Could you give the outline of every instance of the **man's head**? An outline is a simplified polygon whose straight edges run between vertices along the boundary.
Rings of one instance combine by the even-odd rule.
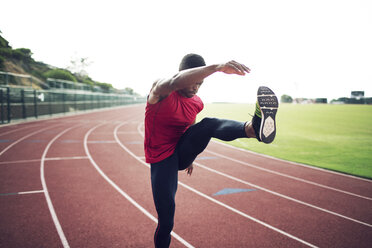
[[[188,54],[183,57],[179,67],[179,71],[199,67],[207,65],[206,64],[202,56],[195,54]],[[178,91],[178,92],[182,95],[189,98],[193,97],[198,91],[199,88],[203,82],[198,82],[186,88]]]
[[[179,71],[186,70],[184,69],[189,69],[197,67],[205,66],[206,64],[202,56],[195,54],[191,53],[184,56],[181,62],[179,67]]]

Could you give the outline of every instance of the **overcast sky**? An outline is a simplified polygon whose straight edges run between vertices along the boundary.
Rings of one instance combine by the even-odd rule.
[[[233,59],[246,65],[251,68],[251,73],[244,77],[216,74],[205,80],[199,95],[206,101],[254,102],[257,86],[262,85],[270,86],[278,95],[288,94],[294,97],[326,97],[330,99],[350,95],[350,90],[365,90],[367,96],[372,96],[372,1],[368,0],[223,0],[191,0],[183,1],[173,0],[97,1],[67,0],[62,1],[46,0],[1,0],[0,29],[13,48],[30,48],[35,60],[63,68],[69,67],[72,58],[87,57],[92,63],[87,69],[89,76],[97,81],[110,83],[117,88],[130,87],[141,94],[147,94],[153,81],[158,78],[170,77],[177,72],[179,63],[184,55],[191,52],[201,54],[208,64],[226,62]]]

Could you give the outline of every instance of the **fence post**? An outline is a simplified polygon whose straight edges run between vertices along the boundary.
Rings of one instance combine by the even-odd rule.
[[[0,89],[0,95],[1,109],[1,122],[3,125],[4,121],[4,110],[3,106],[4,108],[3,103],[3,89]]]
[[[11,119],[11,109],[10,94],[10,89],[11,88],[7,87],[7,115],[8,123],[10,123]]]
[[[8,86],[9,85],[8,80],[9,82],[9,77],[8,73],[5,74],[5,78],[6,86]]]
[[[93,99],[93,94],[90,95],[90,101],[91,99],[90,104],[90,109],[93,109],[93,102],[94,104]]]
[[[26,119],[27,117],[27,115],[25,103],[25,93],[23,88],[21,91],[21,97],[22,109],[22,113],[23,119]]]
[[[34,112],[35,118],[38,118],[37,105],[37,93],[35,89],[34,92]]]
[[[51,117],[52,115],[52,102],[53,98],[52,100],[52,94],[54,93],[50,92],[48,94],[48,103],[49,113]]]
[[[63,113],[66,113],[66,109],[65,102],[66,101],[65,97],[65,93],[62,93],[63,107]]]
[[[74,96],[74,103],[75,113],[77,110],[77,94],[75,89]]]

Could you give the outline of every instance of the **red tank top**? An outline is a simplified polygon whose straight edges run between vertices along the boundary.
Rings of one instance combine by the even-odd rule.
[[[146,162],[149,163],[156,163],[172,155],[181,136],[195,120],[196,116],[204,107],[202,100],[196,95],[191,98],[184,97],[176,91],[174,91],[166,98],[155,104],[151,104],[147,103],[145,114],[145,138],[144,143]]]

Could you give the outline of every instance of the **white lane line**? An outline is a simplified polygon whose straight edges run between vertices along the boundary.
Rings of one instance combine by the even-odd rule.
[[[218,141],[212,140],[212,142],[213,142],[220,145],[228,147],[235,150],[241,151],[247,153],[253,154],[258,156],[267,158],[287,163],[294,165],[303,167],[314,170],[317,170],[328,173],[333,174],[344,177],[348,177],[354,179],[367,182],[372,183],[372,179],[367,179],[351,175],[341,173],[334,171],[321,168],[313,166],[303,164],[291,161],[286,161],[288,160],[281,159],[267,155],[258,153],[240,148],[232,146],[233,145],[223,143]]]
[[[372,227],[372,225],[343,215],[337,213],[326,209],[321,208],[311,204],[301,201],[285,195],[269,190],[260,186],[256,185],[226,174],[210,168],[196,162],[193,163],[197,165],[200,167],[210,171],[226,177],[244,184],[252,186],[258,188],[262,190],[280,197],[308,206],[319,210],[339,217],[370,227]],[[138,125],[137,129],[139,133],[143,136],[143,132],[141,132],[140,127],[140,125]],[[211,151],[212,154],[223,157],[228,157],[212,152]],[[239,160],[231,159],[232,160],[237,162]]]
[[[64,233],[57,216],[52,202],[49,194],[45,179],[44,171],[45,165],[46,155],[50,147],[57,139],[70,130],[76,126],[66,129],[61,132],[50,141],[46,147],[41,158],[40,169],[40,174],[42,185],[49,210],[61,241],[64,248],[68,248],[70,247]]]
[[[55,128],[55,126],[50,126],[48,127],[47,127],[31,133],[25,136],[24,136],[11,144],[5,148],[0,152],[0,157],[3,154],[12,147],[23,140],[24,140],[29,137],[36,134],[44,131],[48,129]]]
[[[107,176],[100,168],[93,159],[89,151],[87,144],[88,137],[92,131],[104,124],[101,124],[94,127],[87,132],[84,138],[84,146],[87,156],[88,156],[90,161],[95,168],[104,179],[114,188],[124,197],[132,204],[136,207],[144,214],[153,221],[157,223],[158,222],[157,218],[152,215],[132,198],[126,193]],[[184,245],[189,248],[194,248],[194,247],[181,237],[177,234],[174,232],[172,232],[171,235],[180,242]],[[121,125],[123,125],[127,123],[126,121],[125,123]],[[117,137],[114,138],[117,139]]]
[[[23,192],[19,192],[17,193],[21,195],[26,194],[31,194],[40,193],[44,193],[44,190],[38,190],[36,191],[31,191]]]
[[[305,241],[286,232],[282,230],[268,224],[262,221],[244,213],[232,207],[206,195],[203,193],[185,184],[180,181],[178,181],[179,184],[189,190],[215,203],[236,213],[255,222],[264,226],[283,235],[295,240],[310,247],[318,247],[314,245]],[[123,144],[117,137],[118,136],[114,133],[119,145],[132,156],[136,159],[142,164],[150,168],[150,166],[138,157],[125,146]],[[115,132],[117,129],[122,125],[120,125],[115,128]],[[137,125],[137,130],[140,130],[139,127],[141,125]],[[141,135],[143,133],[139,131]]]
[[[33,126],[29,125],[31,126],[25,126],[17,129],[11,130],[8,131],[0,134],[0,136],[6,135],[11,133],[19,131],[27,128],[35,127],[38,125],[31,125]]]
[[[225,177],[244,184],[254,187],[261,190],[269,193],[286,199],[318,210],[346,219],[350,221],[356,222],[356,223],[368,226],[368,227],[372,227],[372,225],[352,218],[345,216],[329,210],[310,204],[296,199],[270,190],[249,182],[240,179],[224,173],[213,169],[196,162],[194,162],[194,164],[202,168],[207,170]]]
[[[45,161],[62,160],[75,160],[84,159],[88,159],[88,157],[84,156],[76,156],[74,157],[58,157],[52,158],[54,157],[49,158],[45,158]],[[39,162],[42,160],[40,159],[33,159],[31,160],[24,160],[10,161],[0,162],[0,165],[5,164],[11,164],[26,163]]]
[[[48,161],[69,160],[73,160],[88,159],[88,157],[86,156],[76,156],[72,157],[54,157],[46,158],[44,159]]]
[[[185,184],[181,182],[179,182],[179,184],[193,192],[227,209],[232,211],[233,212],[253,221],[266,227],[281,234],[297,241],[310,247],[314,248],[318,246],[316,246],[288,233],[270,225],[251,216],[234,208],[215,199]]]
[[[35,191],[28,191],[22,192],[8,193],[4,193],[0,194],[0,196],[5,196],[16,195],[20,195],[31,194],[44,193],[44,190],[37,190]]]
[[[316,186],[327,189],[342,193],[361,198],[368,200],[372,200],[372,198],[353,193],[328,186],[310,181],[300,178],[286,174],[278,172],[268,169],[264,168],[236,159],[214,152],[209,149],[205,151],[214,155],[234,162],[242,164],[242,165],[250,167],[267,172],[273,174],[274,174],[288,178],[298,181]]]

